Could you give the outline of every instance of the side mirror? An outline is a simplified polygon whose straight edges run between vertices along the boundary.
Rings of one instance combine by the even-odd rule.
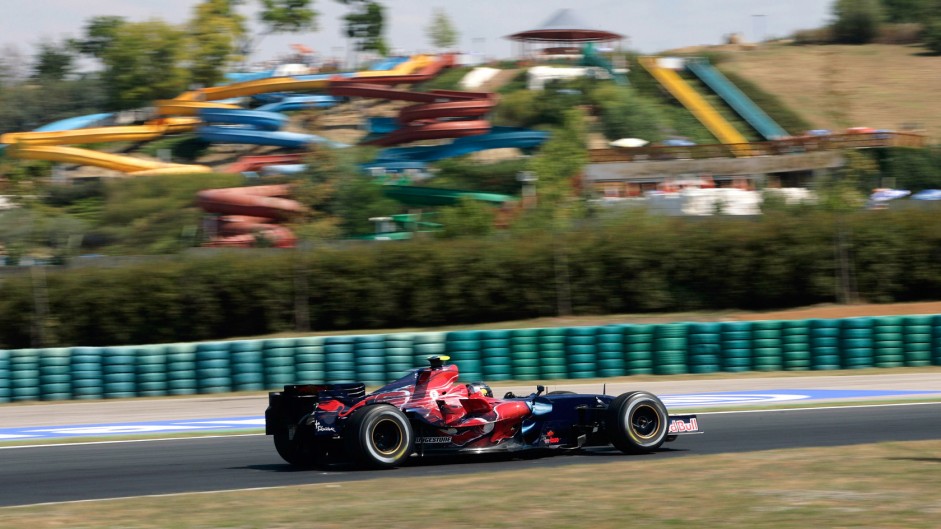
[[[536,389],[537,389],[536,397],[542,394],[545,390],[545,386],[541,385],[537,385]]]

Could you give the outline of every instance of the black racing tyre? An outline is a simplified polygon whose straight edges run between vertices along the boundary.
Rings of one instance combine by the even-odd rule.
[[[286,427],[273,435],[274,439],[275,448],[284,461],[295,467],[302,468],[311,468],[324,463],[325,450],[318,446],[307,436],[302,434],[302,432],[297,432],[293,439],[289,438],[289,433]]]
[[[668,414],[666,408],[659,398],[647,392],[640,391],[621,394],[612,401],[607,410],[607,429],[611,443],[622,452],[631,454],[646,453],[657,450],[665,441],[668,433]]]
[[[414,435],[410,424],[404,413],[391,405],[381,404],[366,407],[354,413],[346,430],[348,434],[346,442],[351,455],[358,464],[370,468],[393,468],[403,463],[413,452]]]

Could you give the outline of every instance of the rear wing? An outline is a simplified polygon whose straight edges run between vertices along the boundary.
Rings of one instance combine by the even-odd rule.
[[[272,435],[278,431],[295,426],[306,416],[315,410],[319,402],[325,400],[339,400],[347,404],[351,404],[356,401],[365,397],[365,383],[338,383],[336,384],[317,384],[285,385],[283,392],[269,392],[269,403],[265,413],[266,425],[266,435]]]

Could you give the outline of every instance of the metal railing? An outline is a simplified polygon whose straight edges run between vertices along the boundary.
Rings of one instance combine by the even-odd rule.
[[[711,144],[684,146],[649,146],[630,148],[593,149],[588,152],[591,163],[622,162],[656,160],[673,160],[769,156],[848,149],[899,147],[924,148],[927,143],[927,138],[921,134],[894,132],[876,132],[872,133],[859,133],[795,137],[771,141],[736,144]]]

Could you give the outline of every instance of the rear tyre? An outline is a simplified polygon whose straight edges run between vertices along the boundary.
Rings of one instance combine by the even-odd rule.
[[[300,431],[297,431],[293,439],[289,438],[288,429],[277,432],[273,435],[275,447],[282,459],[291,465],[300,468],[311,468],[323,464],[326,453],[325,449],[310,439]]]
[[[368,468],[392,468],[400,465],[410,456],[413,450],[414,437],[410,423],[403,412],[390,405],[381,404],[365,407],[352,415],[348,429],[351,435],[347,442],[352,456],[356,462]]]
[[[611,443],[622,452],[631,454],[648,453],[656,450],[665,442],[668,431],[668,416],[666,408],[659,398],[647,392],[633,392],[622,394],[615,398],[609,406],[607,412],[607,428]]]

